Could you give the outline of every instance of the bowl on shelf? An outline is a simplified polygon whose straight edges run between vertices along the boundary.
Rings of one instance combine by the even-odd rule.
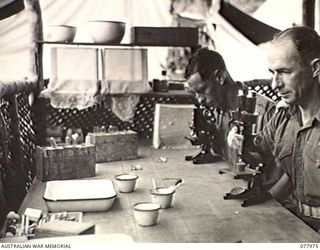
[[[157,223],[159,214],[160,206],[159,204],[148,202],[141,202],[143,203],[139,203],[135,204],[133,208],[134,212],[134,217],[137,224],[141,226],[152,226],[156,224]]]
[[[50,25],[49,28],[49,40],[53,42],[72,42],[76,34],[77,27],[66,25]]]
[[[105,44],[109,43],[114,44],[120,43],[124,36],[126,23],[125,22],[115,21],[97,20],[93,20],[95,21],[88,21],[88,26],[90,34],[92,38],[95,43],[101,43]]]
[[[138,179],[138,176],[134,174],[129,173],[127,174],[119,174],[115,176],[116,181],[116,185],[118,189],[121,193],[128,193],[133,192],[136,184],[136,180]]]

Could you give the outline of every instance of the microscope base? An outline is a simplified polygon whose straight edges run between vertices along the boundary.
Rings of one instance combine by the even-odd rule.
[[[225,174],[223,173],[232,174],[234,177],[234,179],[246,179],[246,178],[254,176],[261,173],[261,171],[255,170],[247,167],[242,171],[236,171],[235,169],[231,168],[220,169],[219,172],[219,174]]]
[[[270,198],[261,194],[259,195],[254,195],[251,197],[243,201],[242,200],[241,206],[243,207],[247,207],[253,205],[260,204],[264,202]]]
[[[213,155],[209,152],[201,150],[200,152],[193,156],[186,156],[185,159],[187,161],[192,161],[194,165],[195,164],[199,164],[214,163],[222,160],[222,158],[221,156],[217,154],[218,155]]]
[[[258,194],[251,189],[247,189],[242,193],[238,194],[226,193],[224,197],[222,197],[226,200],[232,199],[236,199],[243,200],[241,203],[242,208],[243,207],[247,207],[253,205],[260,204],[268,199],[268,197],[264,195],[260,194]]]
[[[271,195],[263,190],[262,186],[261,171],[261,167],[254,169],[248,168],[250,167],[245,167],[244,171],[235,171],[229,168],[220,170],[219,173],[221,174],[225,173],[229,173],[233,174],[235,179],[240,179],[240,178],[248,180],[247,188],[243,187],[237,187],[233,188],[230,192],[225,194],[223,198],[226,200],[229,199],[242,199],[241,207],[247,207],[252,205],[259,204],[271,198]]]
[[[225,194],[223,198],[226,200],[235,199],[247,199],[254,195],[255,192],[251,189],[249,189],[242,187],[235,187],[237,188],[233,188],[230,192]]]

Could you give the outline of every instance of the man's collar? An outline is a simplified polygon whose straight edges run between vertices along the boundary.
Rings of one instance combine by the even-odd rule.
[[[318,121],[319,123],[320,121],[320,107],[315,115],[315,117]]]
[[[299,109],[298,105],[291,105],[288,107],[288,111],[291,116],[295,116],[299,114],[298,111],[299,113]],[[315,119],[317,119],[319,123],[320,121],[320,107],[317,112],[313,117],[313,121]]]
[[[297,105],[292,105],[285,107],[288,109],[288,113],[292,116],[298,115],[299,109]]]

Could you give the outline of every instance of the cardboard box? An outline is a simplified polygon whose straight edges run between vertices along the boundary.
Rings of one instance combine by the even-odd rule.
[[[155,106],[154,122],[153,137],[153,145],[155,149],[162,148],[182,149],[195,148],[189,141],[185,139],[185,136],[190,136],[191,132],[190,128],[193,118],[193,114],[195,106],[192,104],[164,104],[156,103]]]
[[[37,146],[36,151],[36,174],[38,179],[42,181],[59,180],[74,179],[91,177],[95,176],[95,145],[71,145],[73,146],[62,147],[64,146],[52,147],[43,147]]]
[[[107,132],[88,133],[90,140],[89,138],[90,143],[96,146],[96,162],[106,162],[122,160],[136,159],[138,156],[138,137],[136,132],[129,130],[125,131]]]
[[[199,45],[199,34],[198,28],[192,27],[132,27],[131,34],[132,35],[131,39],[133,44],[138,45],[163,46],[186,46],[195,47]]]
[[[89,234],[94,234],[95,232],[95,224],[91,223],[84,223],[69,221],[50,221],[42,225],[36,227],[35,232],[35,238],[53,237],[62,236],[82,235]]]

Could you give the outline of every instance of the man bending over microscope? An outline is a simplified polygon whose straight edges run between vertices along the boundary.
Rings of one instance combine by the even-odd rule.
[[[208,108],[213,107],[216,109],[216,120],[217,134],[213,144],[215,152],[222,154],[225,159],[233,166],[237,160],[235,156],[235,150],[231,150],[228,146],[227,141],[227,135],[230,129],[230,125],[233,120],[232,111],[238,109],[237,97],[240,91],[244,92],[248,92],[248,86],[240,82],[234,81],[229,73],[222,57],[218,52],[205,48],[201,48],[190,60],[186,72],[186,76],[190,90],[195,93],[198,101],[201,105]],[[270,99],[256,93],[256,103],[254,109],[259,114],[257,119],[256,130],[260,131],[270,119],[275,110],[275,103]],[[272,186],[277,181],[281,175],[281,170],[275,168],[274,158],[272,156],[267,163],[269,166],[264,173],[264,177],[263,185],[266,190]]]

